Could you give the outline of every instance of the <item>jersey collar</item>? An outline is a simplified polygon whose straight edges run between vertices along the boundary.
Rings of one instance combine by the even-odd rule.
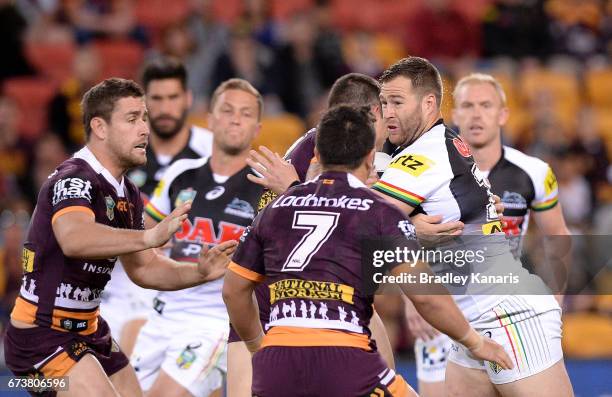
[[[416,141],[416,140],[407,145],[401,145],[396,148],[393,152],[391,156],[393,158],[396,156],[405,149]],[[444,125],[444,120],[440,117],[432,126],[432,127],[421,135],[417,140],[419,139],[428,132],[432,130],[439,125]]]
[[[91,168],[98,174],[101,174],[115,189],[118,197],[125,197],[125,192],[124,194],[125,189],[124,176],[119,183],[110,172],[99,162],[95,156],[87,146],[84,146],[82,149],[75,153],[73,157],[81,159],[88,163]]]
[[[350,173],[338,171],[326,171],[319,175],[314,179],[315,181],[321,179],[346,179],[350,187],[355,188],[367,188],[367,186],[355,176]]]

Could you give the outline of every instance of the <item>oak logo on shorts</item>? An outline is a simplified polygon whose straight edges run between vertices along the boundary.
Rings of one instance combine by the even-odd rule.
[[[91,203],[91,191],[92,185],[90,181],[75,177],[71,178],[59,179],[55,184],[53,190],[53,196],[52,205],[55,205],[64,200],[69,199],[85,199]]]
[[[495,362],[489,362],[489,365],[491,369],[495,374],[499,374],[503,369],[500,365]]]
[[[408,173],[416,177],[420,176],[424,172],[436,163],[424,156],[416,154],[407,154],[399,156],[390,163],[389,168],[394,168]]]

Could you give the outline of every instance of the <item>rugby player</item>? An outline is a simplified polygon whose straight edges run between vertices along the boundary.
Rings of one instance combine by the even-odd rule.
[[[285,191],[291,184],[305,181],[309,175],[318,175],[321,171],[314,155],[316,128],[312,128],[291,146],[285,156],[286,161],[264,147],[260,147],[262,154],[251,151],[251,158],[247,159],[248,164],[259,172],[259,176],[251,174],[247,175],[250,180],[269,189],[263,196],[259,207],[262,208],[277,195]],[[350,73],[338,79],[331,88],[327,106],[332,107],[343,103],[370,108],[370,115],[376,131],[376,147],[380,150],[386,138],[386,130],[383,121],[379,96],[380,88],[376,80],[368,76],[357,73]],[[228,374],[227,389],[229,397],[243,397],[250,396],[251,386],[251,361],[247,349],[233,329],[230,329],[228,350]],[[371,323],[371,329],[379,350],[390,368],[394,368],[394,361],[392,349],[382,321],[375,310]],[[269,306],[266,286],[260,286],[256,291],[262,324],[266,321],[269,315]],[[374,183],[371,178],[368,183]]]
[[[198,264],[182,264],[157,253],[153,248],[165,244],[186,219],[191,203],[184,203],[154,228],[144,230],[143,206],[139,191],[125,176],[128,169],[145,164],[148,135],[147,114],[142,89],[133,81],[113,78],[105,80],[89,90],[83,97],[82,108],[87,141],[86,146],[58,167],[49,177],[41,189],[23,250],[23,283],[15,304],[4,341],[6,364],[16,376],[69,376],[69,390],[58,392],[63,396],[142,396],[134,371],[125,355],[113,341],[108,325],[98,314],[101,296],[116,260],[120,257],[130,278],[141,287],[172,290],[198,285],[218,275],[227,264],[228,258],[223,252],[232,253],[236,242],[228,242],[201,254]],[[56,395],[53,390],[42,395]]]
[[[252,142],[260,131],[264,100],[257,90],[244,79],[230,79],[219,86],[212,95],[208,123],[214,135],[211,157],[178,160],[169,167],[145,209],[147,226],[160,222],[183,202],[193,200],[188,219],[174,237],[169,257],[182,262],[196,262],[203,245],[213,245],[230,240],[237,240],[253,219],[264,188],[247,180],[251,170],[246,161]],[[148,397],[161,396],[207,396],[221,387],[227,372],[227,343],[229,318],[221,297],[222,278],[200,286],[176,292],[160,292],[155,298],[153,312],[141,330],[131,360],[141,385]]]
[[[527,231],[529,221],[531,216],[542,233],[548,236],[564,236],[569,235],[557,198],[558,188],[554,174],[548,164],[534,157],[528,156],[501,143],[501,129],[509,117],[505,93],[499,82],[492,76],[475,72],[459,80],[453,93],[455,104],[453,112],[453,123],[458,126],[460,134],[470,147],[472,155],[482,173],[488,177],[493,192],[500,196],[504,205],[504,232],[509,236],[514,257],[519,258],[521,254],[521,238]],[[444,376],[448,354],[451,348],[451,341],[447,336],[437,333],[433,328],[423,321],[413,308],[408,306],[407,314],[422,336],[415,345],[415,354],[420,385],[419,390],[424,396],[444,396]],[[556,241],[566,246],[557,252],[566,251],[567,246],[566,242]]]
[[[251,352],[257,352],[253,357],[253,396],[285,396],[290,389],[292,395],[359,396],[363,395],[406,396],[416,395],[403,379],[387,366],[370,342],[368,325],[372,312],[373,295],[364,292],[361,265],[361,238],[354,230],[390,238],[411,249],[418,249],[417,243],[405,232],[409,223],[398,209],[379,197],[364,184],[373,169],[375,133],[367,110],[357,110],[347,106],[340,106],[327,111],[317,129],[316,156],[324,171],[316,180],[291,188],[261,211],[241,239],[241,243],[226,274],[223,295],[233,325]],[[423,316],[464,343],[474,356],[498,362],[503,368],[510,368],[510,360],[499,344],[474,332],[448,295],[427,296],[415,294],[406,284],[401,288],[411,298]],[[262,282],[269,288],[271,309],[264,336],[257,307],[251,296],[256,285]],[[413,271],[408,263],[389,267],[393,275]],[[339,199],[348,197],[352,205],[339,205]],[[309,307],[310,316],[304,309],[298,315],[296,307]],[[336,294],[318,294],[331,290],[342,291]],[[423,270],[427,266],[419,262],[415,268]]]
[[[417,212],[442,216],[442,222],[461,220],[464,224],[463,234],[479,236],[489,249],[486,257],[487,271],[494,272],[502,266],[504,270],[518,275],[529,284],[545,290],[542,281],[529,275],[519,262],[512,257],[509,246],[496,237],[501,231],[501,224],[496,214],[491,187],[486,177],[474,163],[469,147],[460,137],[445,127],[440,117],[442,86],[440,75],[436,68],[426,60],[418,57],[410,57],[401,60],[385,71],[381,78],[381,98],[390,141],[398,146],[389,167],[373,189],[390,198],[407,214]],[[560,308],[551,295],[532,296],[496,294],[492,291],[473,294],[451,289],[466,318],[482,333],[493,338],[513,353],[514,370],[503,370],[495,365],[472,359],[462,347],[454,345],[449,357],[445,381],[446,392],[456,396],[487,395],[527,395],[537,386],[544,396],[572,395],[562,359]],[[467,285],[468,291],[475,286]]]
[[[210,131],[194,125],[189,125],[186,121],[192,102],[192,94],[187,88],[187,73],[183,63],[172,58],[160,58],[146,64],[142,72],[142,81],[149,120],[150,136],[149,143],[146,148],[147,161],[145,165],[131,170],[126,176],[140,189],[145,205],[168,166],[179,159],[201,158],[211,154],[212,136]],[[102,316],[106,319],[113,334],[126,355],[130,356],[139,330],[144,323],[151,309],[151,303],[157,291],[140,288],[130,281],[120,262],[116,262],[110,281],[107,285],[100,308]]]

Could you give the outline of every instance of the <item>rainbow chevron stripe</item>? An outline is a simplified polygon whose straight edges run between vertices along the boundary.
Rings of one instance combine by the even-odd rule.
[[[550,199],[532,206],[533,211],[544,211],[554,207],[558,202],[558,197],[554,197]]]
[[[425,199],[425,198],[413,193],[395,186],[389,183],[383,181],[379,181],[373,185],[373,189],[388,195],[406,203],[412,206],[417,206],[421,204]]]
[[[145,208],[145,212],[158,222],[160,222],[167,216],[164,214],[160,211],[149,201]]]

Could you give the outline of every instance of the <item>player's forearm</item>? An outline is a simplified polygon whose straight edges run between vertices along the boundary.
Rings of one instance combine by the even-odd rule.
[[[470,331],[471,327],[455,303],[451,296],[447,295],[413,295],[409,297],[420,315],[430,324],[435,328],[455,340],[460,340]]]
[[[205,282],[205,278],[198,270],[198,265],[195,263],[184,263],[178,262],[163,255],[155,250],[151,250],[150,258],[145,265],[130,269],[128,273],[133,282],[142,287],[164,291],[172,291],[191,287],[199,285]]]
[[[114,228],[97,223],[78,223],[80,224],[64,225],[60,233],[57,233],[54,224],[54,230],[59,244],[64,254],[69,257],[73,257],[85,259],[105,259],[146,249],[146,245],[143,231]]]

